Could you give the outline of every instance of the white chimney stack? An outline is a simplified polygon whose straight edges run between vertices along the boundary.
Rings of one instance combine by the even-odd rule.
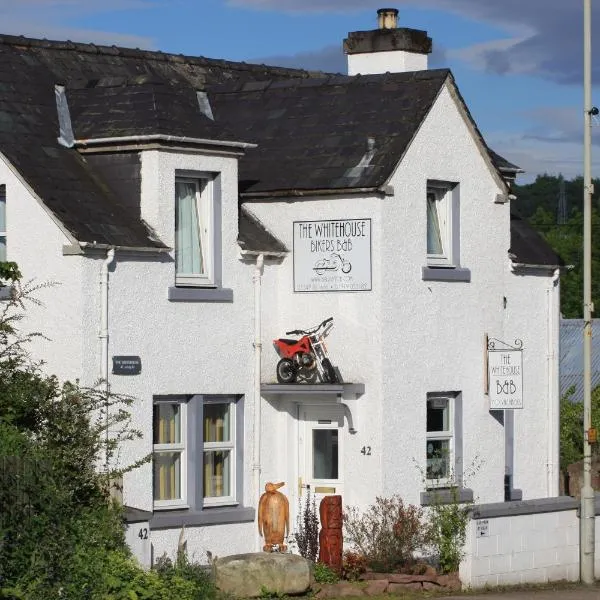
[[[408,28],[398,28],[398,10],[394,8],[382,8],[377,11],[378,29],[367,31],[350,32],[344,42],[344,51],[348,58],[348,75],[365,74],[376,74],[388,72],[403,72],[424,70],[428,69],[428,56],[432,50],[432,40],[427,36],[427,32]]]

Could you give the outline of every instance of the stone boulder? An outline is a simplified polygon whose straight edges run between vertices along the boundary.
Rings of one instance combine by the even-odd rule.
[[[278,595],[285,595],[302,594],[308,591],[313,581],[313,566],[311,562],[297,555],[278,553],[249,553],[220,558],[214,561],[213,566],[216,586],[219,590],[239,598],[250,597],[258,597],[266,591]]]

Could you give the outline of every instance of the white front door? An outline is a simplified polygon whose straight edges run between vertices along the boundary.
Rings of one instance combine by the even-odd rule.
[[[300,405],[299,457],[299,470],[298,491],[303,502],[308,489],[316,501],[317,509],[323,496],[332,494],[343,495],[343,453],[344,431],[344,416],[343,407],[336,405]]]

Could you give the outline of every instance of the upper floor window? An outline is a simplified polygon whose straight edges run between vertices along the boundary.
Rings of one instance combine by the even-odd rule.
[[[426,198],[427,204],[427,262],[429,266],[438,267],[455,267],[459,265],[459,239],[460,233],[458,215],[458,185],[428,182]]]
[[[213,180],[206,178],[199,178],[177,177],[175,183],[175,242],[176,284],[185,286],[208,285],[215,285],[215,241],[213,185]]]
[[[6,185],[0,185],[0,261],[6,261]]]

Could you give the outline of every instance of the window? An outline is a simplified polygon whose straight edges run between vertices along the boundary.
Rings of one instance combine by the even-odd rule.
[[[243,409],[243,399],[235,396],[218,396],[192,395],[194,396],[155,399],[153,410],[153,487],[154,509],[188,509],[192,511],[200,511],[205,508],[238,505],[241,500]]]
[[[204,406],[203,425],[204,429],[203,444],[203,487],[204,505],[231,503],[234,499],[235,479],[234,481],[235,471],[234,467],[235,457],[235,403],[231,401],[209,401]]]
[[[426,451],[426,472],[427,484],[432,487],[448,485],[455,478],[454,465],[452,398],[446,396],[430,394],[427,399],[427,428]]]
[[[0,261],[6,261],[6,185],[0,185]]]
[[[186,440],[186,403],[162,401],[154,404],[153,411],[154,484],[154,498],[156,507],[180,506],[185,504],[186,498],[185,474],[186,462],[185,444]]]
[[[175,244],[176,284],[182,286],[215,285],[215,249],[214,245],[215,237],[213,192],[214,180],[207,178],[191,178],[177,177],[175,183]]]
[[[453,191],[458,188],[447,184],[434,185],[430,183],[427,187],[426,199],[427,203],[427,262],[429,266],[450,267],[458,265],[458,239],[459,233],[457,220],[458,202],[457,192]]]

